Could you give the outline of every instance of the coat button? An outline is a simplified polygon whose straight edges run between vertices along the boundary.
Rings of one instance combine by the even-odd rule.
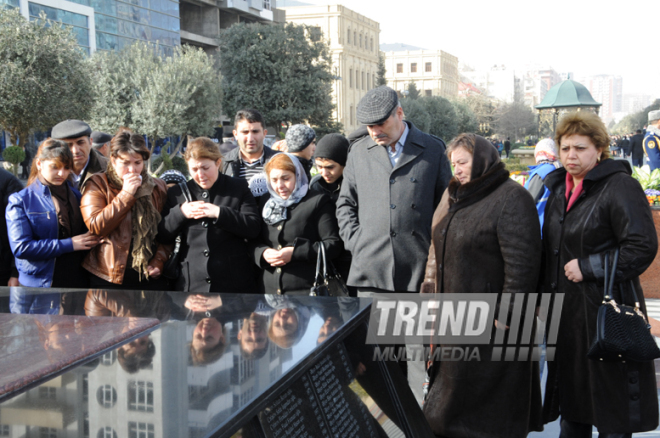
[[[445,235],[447,230],[446,229],[442,229],[444,230],[441,230],[441,235],[445,236],[443,235]]]
[[[559,250],[558,249],[554,249],[556,250],[553,250],[553,254],[556,256],[560,255],[559,254]]]
[[[282,272],[281,268],[278,267],[276,270],[277,273],[281,273]]]
[[[393,204],[391,204],[390,207],[391,209],[395,209],[397,207]]]
[[[206,199],[206,198],[210,197],[209,196],[208,192],[204,191],[202,194],[202,197]]]
[[[280,250],[282,249],[282,245],[278,245],[277,249]]]
[[[390,233],[391,237],[396,237],[396,232],[392,231]]]
[[[442,270],[443,267],[442,264],[438,264],[437,267],[438,270]]]
[[[203,226],[204,228],[208,228],[208,222],[203,222]]]
[[[415,209],[416,207],[417,206],[413,203],[411,206],[412,209]]]
[[[633,384],[637,384],[638,383],[638,379],[635,377],[633,377],[629,379],[629,383]]]
[[[394,184],[396,182],[395,179],[390,179],[390,184]]]
[[[563,224],[564,220],[564,217],[560,217],[559,219],[559,223],[562,224]]]
[[[277,227],[278,228],[276,229],[281,231],[282,229],[282,225],[280,225]]]
[[[414,183],[418,181],[413,177],[412,178],[411,176],[410,181]]]
[[[207,249],[203,251],[203,255],[206,257],[209,257],[209,249],[208,251]]]
[[[211,283],[211,279],[212,278],[208,277],[207,276],[206,281],[209,285]]]
[[[553,281],[550,285],[553,290],[556,290],[557,288],[557,284],[554,282]]]
[[[277,294],[279,295],[283,294],[282,293],[281,289],[277,289]]]

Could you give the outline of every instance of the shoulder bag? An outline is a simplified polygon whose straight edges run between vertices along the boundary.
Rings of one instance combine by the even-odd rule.
[[[180,252],[180,248],[182,240],[181,233],[175,238],[175,246],[168,260],[165,264],[163,270],[163,275],[166,279],[174,281],[180,277],[181,273]],[[192,202],[192,196],[188,188],[186,183],[178,183],[178,184],[182,191],[186,202]]]
[[[634,307],[625,304],[624,285],[619,283],[621,305],[615,301],[612,294],[619,253],[619,249],[615,249],[611,269],[608,276],[609,260],[609,253],[605,255],[604,298],[597,315],[597,324],[595,338],[587,355],[590,359],[604,361],[650,361],[660,357],[660,350],[650,332],[651,327],[641,310],[632,279],[628,283],[634,302]]]
[[[318,247],[317,260],[315,277],[313,286],[310,290],[310,296],[349,297],[349,292],[343,279],[335,269],[331,262],[326,259],[324,244],[322,241],[318,241]]]

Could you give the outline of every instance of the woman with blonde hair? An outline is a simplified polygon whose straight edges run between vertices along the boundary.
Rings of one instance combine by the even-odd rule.
[[[172,243],[181,235],[180,258],[181,275],[176,284],[175,290],[187,292],[235,292],[256,293],[255,276],[245,240],[259,236],[260,222],[256,202],[244,179],[230,177],[220,173],[222,157],[216,144],[207,137],[199,137],[189,142],[184,156],[192,179],[184,185],[175,185],[170,189],[159,227],[159,239],[167,243]]]

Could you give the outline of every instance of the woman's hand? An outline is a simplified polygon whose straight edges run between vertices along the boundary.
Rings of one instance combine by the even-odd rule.
[[[150,278],[154,278],[155,279],[161,276],[161,272],[160,268],[154,267],[150,265],[148,265],[146,270]]]
[[[187,202],[181,205],[182,212],[186,218],[191,219],[212,218],[218,218],[220,209],[219,207],[213,204],[207,203],[203,201],[195,201],[193,202]]]
[[[123,185],[122,190],[127,192],[132,195],[136,195],[135,194],[142,183],[142,179],[140,174],[129,173],[123,176]]]
[[[75,251],[84,250],[88,250],[96,246],[100,241],[100,237],[91,233],[92,232],[87,232],[87,233],[72,237],[73,249]]]
[[[564,266],[565,274],[568,280],[577,283],[583,281],[583,276],[579,267],[578,261],[577,259],[573,259]]]
[[[215,294],[214,296],[206,295],[196,294],[188,296],[184,305],[187,308],[195,312],[200,312],[212,310],[221,306],[222,306],[222,300],[220,296]]]
[[[293,251],[293,247],[285,247],[280,250],[276,250],[271,248],[266,249],[263,253],[263,257],[271,266],[276,267],[285,265],[291,261]]]

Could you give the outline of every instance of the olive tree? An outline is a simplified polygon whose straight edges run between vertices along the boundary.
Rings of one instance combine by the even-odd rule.
[[[89,64],[83,51],[78,45],[70,30],[58,23],[46,20],[44,13],[37,21],[30,22],[20,15],[17,9],[0,9],[0,126],[9,133],[12,144],[25,145],[31,132],[38,130],[47,130],[64,119],[86,119],[94,98]]]

